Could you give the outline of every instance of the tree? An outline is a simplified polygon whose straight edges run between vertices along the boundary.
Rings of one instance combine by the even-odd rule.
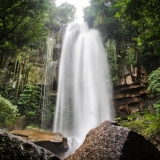
[[[10,39],[14,38],[14,36],[21,34],[30,30],[29,26],[32,26],[32,24],[30,25],[28,24],[32,22],[33,24],[33,20],[37,23],[39,19],[42,15],[46,9],[46,7],[44,1],[40,0],[33,0],[29,1],[23,0],[19,0],[11,1],[7,0],[2,2],[2,0],[0,0],[0,24],[1,28],[0,37],[0,41],[4,41],[4,39]]]
[[[84,20],[85,21],[86,21],[91,29],[92,28],[93,28],[94,23],[96,16],[95,18],[95,13],[93,11],[91,6],[87,6],[89,7],[84,8],[83,12],[84,10],[84,18],[83,16]]]
[[[57,12],[56,12],[53,20],[55,20],[53,21],[59,24],[68,24],[66,23],[74,21],[75,17],[75,14],[76,8],[72,5],[66,2],[62,4],[58,7],[57,8]]]
[[[90,6],[84,9],[84,20],[88,22],[90,26],[93,26],[101,31],[101,34],[105,44],[107,43],[107,49],[111,70],[112,80],[115,82],[118,76],[118,72],[117,68],[119,68],[118,65],[127,63],[125,62],[128,61],[127,65],[138,65],[137,61],[138,61],[136,54],[132,52],[140,53],[136,46],[134,41],[132,40],[135,36],[137,33],[136,27],[127,21],[125,21],[117,16],[115,15],[121,11],[121,7],[119,7],[117,3],[120,1],[114,0],[98,0],[100,1],[94,0],[90,1],[91,5]],[[116,51],[112,52],[113,47],[113,45]],[[114,42],[114,45],[113,44],[113,43],[110,42]]]
[[[137,33],[137,31],[134,26],[123,19],[121,19],[117,16],[114,16],[122,9],[116,4],[118,3],[117,0],[98,0],[100,1],[95,0],[91,0],[90,2],[91,4],[90,6],[84,9],[85,16],[84,14],[85,21],[90,22],[88,23],[93,23],[93,26],[97,28],[101,31],[102,36],[104,40],[105,43],[106,41],[107,43],[108,39],[112,39],[116,41],[116,44],[117,54],[121,55],[124,58],[126,55],[126,47],[128,47],[127,45],[128,43],[130,48],[131,44],[129,43],[134,43],[132,40],[132,39]]]
[[[23,0],[18,0],[12,1],[8,0],[4,1],[0,0],[0,40],[1,44],[0,49],[0,67],[2,67],[5,63],[9,56],[15,54],[17,49],[23,47],[23,46],[36,41],[36,37],[37,39],[38,35],[40,40],[42,36],[46,35],[46,31],[43,27],[44,25],[45,13],[47,9],[47,4],[45,1],[41,0],[33,0],[29,1]]]
[[[159,41],[160,33],[160,18],[159,14],[160,6],[160,2],[157,0],[147,0],[149,1],[141,0],[134,0],[136,1],[130,0],[119,0],[116,6],[121,8],[121,9],[118,13],[117,11],[117,16],[125,21],[135,27],[136,31],[136,33],[132,38],[136,43],[137,48],[139,48],[141,53],[140,58],[141,59],[143,64],[147,69],[151,71],[151,68],[146,67],[151,64],[152,59],[154,59],[154,57],[159,58],[160,53],[159,55],[160,45],[159,47],[160,39]],[[148,64],[148,60],[149,58],[149,62]]]
[[[29,0],[31,1],[23,0],[18,0],[12,1],[6,0],[5,2],[1,0],[0,1],[0,39],[1,43],[0,50],[0,67],[3,68],[6,64],[6,63],[10,56],[15,55],[17,50],[18,49],[22,49],[24,46],[30,48],[39,49],[45,41],[46,36],[53,30],[58,31],[56,30],[60,29],[60,24],[69,23],[67,22],[73,21],[75,12],[75,8],[74,6],[67,3],[65,3],[58,7],[56,7],[55,2],[54,0],[50,0],[46,1],[42,0]]]
[[[123,9],[122,16],[123,17],[127,20],[131,22],[134,26],[138,27],[139,30],[139,34],[135,37],[138,44],[139,45],[144,45],[146,44],[154,49],[154,53],[159,53],[159,45],[160,39],[159,41],[160,33],[160,24],[159,26],[160,20],[159,12],[160,8],[160,2],[157,0],[150,0],[146,1],[144,0],[140,0],[132,1],[126,0],[126,7],[127,8]],[[124,8],[124,4],[123,7],[121,8]]]

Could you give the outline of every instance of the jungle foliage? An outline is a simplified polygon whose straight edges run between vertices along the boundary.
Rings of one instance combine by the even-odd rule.
[[[18,115],[18,110],[17,106],[13,105],[12,104],[10,101],[4,98],[0,95],[0,126],[1,128],[5,128],[10,127],[8,128],[13,129],[14,125],[14,123]]]
[[[148,80],[149,85],[148,86],[148,91],[149,91],[151,92],[153,96],[159,96],[160,90],[160,68],[156,69],[158,70],[155,70],[149,75]],[[156,114],[159,120],[160,120],[160,100],[159,100],[154,104],[154,108],[156,109]]]
[[[147,2],[144,0],[135,0],[137,1],[129,0],[91,0],[89,4],[92,4],[84,9],[84,19],[89,23],[91,27],[93,26],[101,30],[102,36],[104,38],[104,42],[108,41],[109,38],[115,41],[116,49],[117,60],[117,64],[125,64],[129,65],[136,66],[140,64],[144,66],[148,73],[160,66],[158,60],[160,57],[159,49],[160,25],[160,15],[159,17],[160,2],[157,0],[148,0]],[[114,61],[115,57],[112,59],[108,58],[112,61]],[[111,70],[112,73],[112,67]],[[113,70],[114,73],[114,67]]]
[[[4,1],[0,0],[0,63],[0,91],[1,95],[9,100],[12,104],[16,105],[20,115],[25,115],[27,125],[33,124],[40,125],[42,108],[43,95],[41,91],[41,87],[39,85],[44,78],[44,70],[45,64],[44,62],[46,50],[46,38],[54,32],[56,42],[59,43],[61,38],[58,33],[62,24],[64,24],[74,20],[75,15],[75,8],[72,4],[65,3],[59,6],[56,5],[54,0],[29,0],[31,1],[23,0],[16,0],[12,1],[8,0]],[[55,100],[50,107],[52,111],[48,113],[52,114],[54,111],[55,103]],[[46,118],[52,117],[53,120],[53,115]]]
[[[53,30],[55,30],[60,27],[60,24],[65,23],[66,23],[73,20],[74,18],[75,8],[74,6],[67,3],[61,5],[61,6],[57,7],[54,0],[45,1],[43,0],[29,0],[31,1],[21,0],[10,1],[8,0],[4,1],[0,0],[0,39],[1,43],[0,50],[0,67],[7,67],[5,66],[9,63],[5,62],[12,56],[16,56],[18,50],[23,50],[23,47],[27,48],[31,50],[34,49],[39,50],[42,46],[48,33],[49,33]]]
[[[41,100],[41,88],[37,86],[29,85],[25,85],[22,92],[19,97],[18,102],[18,109],[21,115],[25,115],[26,119],[26,125],[32,124],[36,124],[36,125],[40,124],[41,120],[41,110],[40,106]]]
[[[127,116],[125,120],[121,118],[117,118],[116,121],[121,125],[124,127],[127,127],[140,134],[144,136],[146,139],[153,140],[153,139],[155,135],[155,134],[159,132],[160,124],[160,123],[159,119],[155,113],[152,113],[148,110],[144,110],[146,111],[140,111],[138,112]]]

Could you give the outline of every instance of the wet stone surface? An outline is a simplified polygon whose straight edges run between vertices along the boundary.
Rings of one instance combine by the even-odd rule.
[[[1,129],[0,132],[0,160],[61,160],[51,152],[45,149],[34,144],[34,143],[23,140],[20,138],[16,136],[6,132],[3,132]]]
[[[160,153],[157,149],[151,142],[147,140],[142,136],[131,130],[117,125],[115,122],[105,121],[96,128],[91,130],[87,135],[85,140],[83,144],[73,154],[65,158],[65,160],[149,160],[153,159],[156,160],[160,160]]]

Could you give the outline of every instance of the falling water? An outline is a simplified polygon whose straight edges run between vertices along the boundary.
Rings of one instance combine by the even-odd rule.
[[[56,113],[54,121],[54,132],[60,132],[64,135],[69,138],[69,143],[74,143],[73,149],[71,152],[75,151],[83,142],[88,131],[98,125],[103,121],[112,119],[111,103],[112,95],[111,86],[106,56],[102,41],[98,31],[93,29],[89,29],[86,24],[81,24],[74,22],[67,27],[64,38],[63,42],[60,62],[59,75],[58,95],[57,100]]]
[[[46,46],[47,44],[46,48],[47,46],[47,51],[45,59],[46,63],[45,68],[44,82],[43,91],[43,105],[42,112],[42,116],[41,120],[42,118],[41,129],[44,130],[42,129],[47,129],[46,126],[47,109],[47,106],[48,98],[52,91],[53,79],[53,69],[54,65],[53,56],[53,49],[55,44],[54,40],[55,41],[53,37],[52,36],[52,35],[47,38]]]

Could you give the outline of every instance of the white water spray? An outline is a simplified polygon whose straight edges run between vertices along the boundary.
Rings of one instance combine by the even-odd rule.
[[[55,39],[54,41],[53,36],[52,34],[49,38],[48,36],[46,43],[47,47],[47,51],[45,59],[45,64],[46,62],[45,69],[44,81],[43,92],[43,96],[44,96],[43,100],[42,115],[41,119],[42,119],[41,127],[42,131],[44,129],[48,129],[46,124],[46,119],[48,112],[48,108],[47,104],[49,96],[50,94],[51,96],[53,85],[53,69],[54,65],[53,56],[53,50],[55,43]]]
[[[111,103],[112,97],[112,89],[110,81],[108,65],[106,56],[102,41],[98,31],[93,29],[89,30],[88,26],[85,24],[80,24],[74,22],[67,27],[64,38],[61,55],[59,72],[59,76],[58,93],[56,111],[54,122],[54,132],[61,132],[64,136],[68,137],[75,137],[72,139],[77,139],[78,143],[76,142],[71,152],[75,151],[83,142],[88,131],[93,128],[99,125],[103,121],[112,119]]]

